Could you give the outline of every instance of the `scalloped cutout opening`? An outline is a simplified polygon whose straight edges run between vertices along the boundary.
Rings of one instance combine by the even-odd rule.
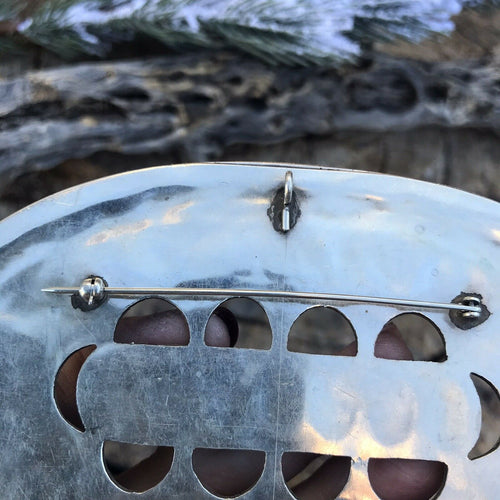
[[[385,359],[417,361],[444,362],[447,358],[445,340],[443,335],[439,329],[432,321],[422,314],[416,313],[403,313],[393,318],[384,325],[376,340],[374,350],[375,357]]]
[[[351,465],[351,458],[347,456],[341,456],[321,455],[303,452],[285,452],[282,456],[282,473],[288,489],[293,496],[299,500],[305,500],[315,498],[334,499],[341,493],[348,481],[350,475]]]
[[[244,348],[253,349],[270,350],[272,342],[272,332],[268,317],[262,306],[254,300],[249,298],[232,298],[223,302],[215,309],[210,317],[205,333],[205,344],[210,346]],[[228,336],[222,341],[219,339],[215,339],[209,328],[212,323],[222,322],[226,327]]]
[[[318,354],[342,356],[356,356],[358,348],[357,336],[353,327],[349,320],[341,312],[334,308],[325,306],[317,306],[306,310],[296,319],[291,328],[288,337],[287,347],[289,351],[306,353],[311,354]]]
[[[489,381],[483,377],[472,372],[470,376],[478,394],[481,407],[481,428],[479,436],[474,446],[468,454],[469,460],[474,460],[484,456],[498,449],[500,445],[500,396],[496,387]]]
[[[174,457],[174,448],[166,446],[153,446],[113,441],[104,441],[102,449],[102,458],[105,470],[112,482],[124,491],[141,493],[154,487],[162,481],[171,469]]]
[[[78,408],[76,392],[78,376],[84,363],[92,352],[96,349],[96,345],[93,344],[79,349],[70,354],[61,365],[56,375],[54,385],[54,399],[58,410],[63,419],[74,428],[82,432],[85,430]]]
[[[429,500],[438,498],[444,487],[446,480],[448,468],[444,462],[413,459],[386,458],[370,458],[368,464],[368,477],[373,490],[381,500]]]
[[[124,312],[117,322],[114,334],[114,341],[118,343],[175,346],[185,346],[189,344],[190,336],[187,320],[181,311],[167,300],[158,298],[147,298],[135,303]]]
[[[255,450],[229,449],[197,448],[192,453],[192,467],[199,481],[207,491],[221,498],[235,498],[251,490],[257,483],[262,475],[265,466],[266,456],[265,451]]]

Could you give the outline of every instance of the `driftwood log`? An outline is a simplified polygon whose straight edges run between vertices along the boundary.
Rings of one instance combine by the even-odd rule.
[[[427,127],[488,130],[496,134],[500,129],[500,63],[493,58],[466,63],[450,62],[423,62],[377,56],[357,66],[343,69],[307,68],[270,68],[261,63],[231,54],[215,53],[129,61],[89,63],[29,72],[18,78],[0,81],[0,173],[4,186],[23,173],[53,167],[70,158],[84,158],[94,153],[103,151],[133,154],[176,151],[181,161],[202,161],[219,159],[228,146],[236,144],[266,144],[281,143],[290,139],[328,135],[337,131],[391,132]]]

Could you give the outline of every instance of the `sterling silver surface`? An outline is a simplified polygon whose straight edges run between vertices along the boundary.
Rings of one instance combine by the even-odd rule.
[[[173,468],[157,486],[140,495],[146,499],[216,498],[202,487],[192,469],[191,454],[198,447],[265,450],[266,460],[262,477],[244,499],[292,499],[281,475],[281,453],[288,451],[307,451],[352,457],[351,475],[340,499],[375,498],[366,473],[370,457],[416,458],[443,461],[449,468],[441,499],[492,499],[498,495],[499,450],[471,462],[467,457],[480,432],[481,407],[469,373],[477,373],[500,388],[498,352],[500,337],[500,265],[500,212],[498,203],[445,187],[378,174],[290,165],[207,164],[161,167],[119,175],[79,186],[41,201],[0,222],[0,440],[0,497],[5,499],[132,498],[138,494],[123,491],[109,479],[101,461],[104,440],[175,446]],[[139,298],[112,298],[95,310],[86,312],[73,308],[67,296],[44,293],[41,288],[76,286],[90,275],[101,276],[113,287],[134,286],[279,290],[418,299],[448,304],[458,293],[480,294],[492,317],[465,332],[454,325],[446,311],[423,311],[444,334],[448,359],[442,363],[397,361],[374,358],[375,339],[385,323],[407,308],[392,305],[339,302],[334,305],[351,321],[358,339],[358,354],[354,357],[315,355],[287,351],[287,336],[293,322],[306,308],[330,302],[270,297],[257,298],[269,317],[274,339],[269,350],[206,347],[203,331],[210,315],[224,297],[194,295],[170,299],[185,314],[190,328],[190,344],[182,347],[114,344],[113,332],[120,315]],[[61,364],[74,351],[91,344],[97,345],[80,372],[76,397],[86,432],[77,431],[61,418],[53,398],[54,379]],[[300,204],[301,218],[287,233],[275,231],[266,211],[289,170],[293,173],[293,192]]]

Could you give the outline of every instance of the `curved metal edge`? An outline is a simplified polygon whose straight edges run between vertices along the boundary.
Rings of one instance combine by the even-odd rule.
[[[486,211],[490,207],[499,206],[499,202],[452,187],[400,176],[367,171],[284,163],[234,162],[207,162],[205,163],[193,163],[166,165],[152,167],[115,174],[90,181],[71,187],[48,196],[29,205],[1,220],[2,230],[0,236],[0,247],[21,236],[33,228],[53,219],[53,214],[38,212],[44,215],[42,220],[38,216],[36,224],[30,219],[30,211],[36,207],[38,211],[44,205],[51,206],[55,203],[62,207],[57,216],[63,216],[73,212],[73,208],[78,203],[81,196],[79,192],[92,190],[94,186],[103,186],[114,181],[118,178],[122,178],[140,176],[145,179],[144,174],[169,169],[230,166],[234,168],[259,168],[282,169],[284,175],[289,168],[296,168],[320,172],[328,171],[377,177],[382,176],[398,182],[412,183],[416,186],[426,187],[448,195],[460,196],[462,203],[464,197],[476,202],[483,203]],[[137,192],[137,185],[131,181],[130,194]],[[64,200],[77,193],[77,201]],[[118,198],[126,193],[117,193]],[[86,208],[84,205],[80,205],[80,209]]]

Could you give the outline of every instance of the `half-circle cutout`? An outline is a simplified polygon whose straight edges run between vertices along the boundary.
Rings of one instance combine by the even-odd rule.
[[[114,335],[114,341],[118,343],[175,346],[184,346],[189,344],[190,336],[187,320],[181,311],[167,300],[158,298],[148,298],[136,302],[125,311],[119,319],[116,325]]]
[[[174,453],[173,447],[163,446],[153,446],[113,441],[105,441],[102,448],[102,458],[105,470],[112,482],[124,491],[141,493],[152,488],[161,482],[169,472],[173,463]]]
[[[54,399],[60,414],[66,422],[81,432],[85,430],[78,408],[76,392],[78,376],[84,363],[92,352],[96,349],[96,345],[90,345],[79,349],[66,358],[60,367],[55,377],[54,390]]]
[[[285,482],[291,494],[298,500],[304,500],[314,498],[335,499],[341,493],[348,481],[350,475],[351,465],[351,458],[346,456],[319,455],[315,454],[299,452],[285,452],[282,456],[282,471]]]
[[[204,488],[212,494],[221,498],[235,498],[251,490],[257,483],[262,475],[265,466],[266,456],[264,451],[256,450],[228,449],[198,448],[193,451],[192,460],[193,469],[198,479]]]
[[[368,463],[368,476],[373,490],[381,500],[429,500],[438,498],[445,485],[448,469],[444,462],[412,459],[387,458],[389,459],[371,458]]]
[[[447,359],[446,349],[444,336],[436,325],[427,317],[419,313],[403,313],[393,318],[385,324],[378,336],[375,345],[374,351],[375,357],[385,359],[442,362]]]
[[[288,350],[294,352],[301,352],[311,354],[319,354],[343,356],[356,356],[358,347],[357,338],[354,328],[346,316],[336,309],[331,307],[321,306],[315,306],[303,312],[294,322],[289,332],[287,346]]]
[[[209,319],[205,333],[205,344],[213,346],[243,348],[267,350],[271,348],[272,340],[272,331],[268,317],[262,306],[255,299],[235,297],[228,299],[220,304],[213,312]],[[226,328],[229,335],[228,341],[223,342],[215,342],[209,327],[217,322],[222,321]]]
[[[479,397],[482,413],[480,434],[474,446],[468,454],[468,459],[473,460],[482,457],[498,449],[500,445],[500,396],[497,388],[489,381],[485,378],[472,372],[470,376],[473,382]]]

